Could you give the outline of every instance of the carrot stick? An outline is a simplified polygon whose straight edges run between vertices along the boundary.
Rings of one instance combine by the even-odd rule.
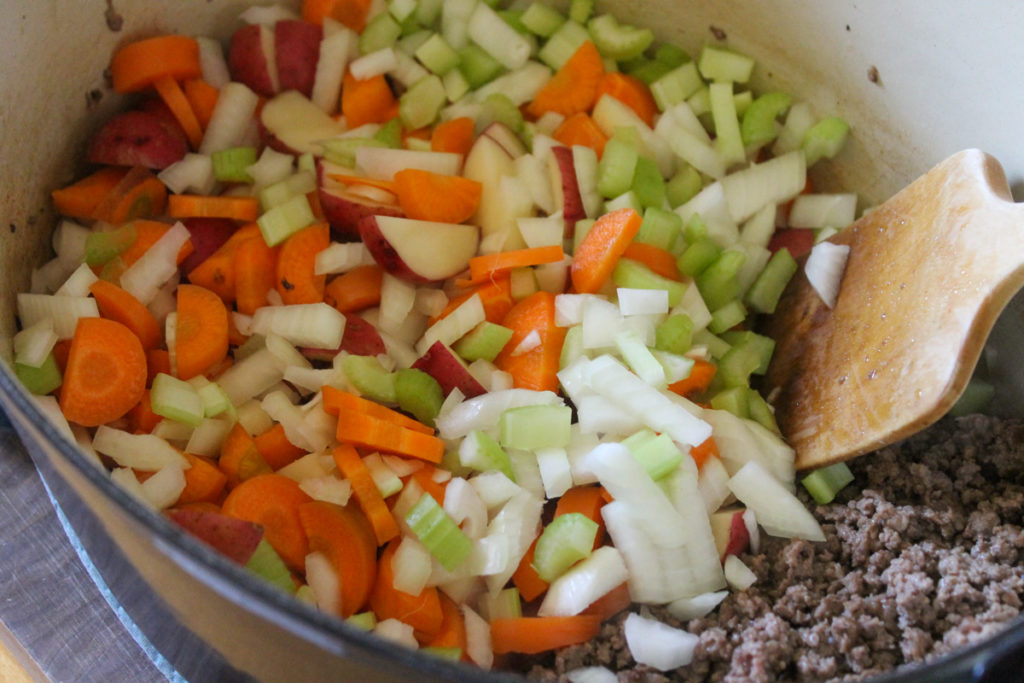
[[[139,219],[131,222],[136,232],[136,240],[119,255],[126,268],[131,266],[172,227],[168,224],[153,220]],[[194,251],[194,246],[190,238],[181,248],[177,256],[177,261],[179,265]]]
[[[468,219],[476,212],[482,193],[482,186],[480,182],[459,176],[447,176],[419,169],[410,169],[399,170],[394,176],[394,190],[397,195],[399,205],[409,218],[420,220],[453,223],[460,223]]]
[[[225,476],[228,488],[233,489],[241,483],[255,476],[271,473],[273,470],[263,457],[252,438],[240,423],[236,423],[229,432],[222,443],[217,466]]]
[[[380,304],[383,276],[383,270],[378,264],[367,264],[338,275],[326,284],[324,292],[324,301],[343,313],[351,313]]]
[[[567,328],[555,326],[555,294],[539,291],[525,298],[513,306],[500,324],[513,330],[513,335],[494,362],[496,366],[512,375],[515,387],[558,392],[559,359]],[[535,330],[540,336],[540,345],[524,353],[513,356],[513,352],[523,339]]]
[[[146,381],[146,356],[138,337],[126,326],[118,322],[101,318],[81,318],[77,324],[72,339],[61,389],[59,402],[63,413],[69,421],[88,427],[101,425],[124,416],[143,398]]]
[[[564,120],[551,135],[554,139],[568,146],[581,145],[593,148],[600,159],[608,138],[586,112],[577,112]]]
[[[697,359],[694,363],[689,376],[668,386],[668,389],[680,395],[685,396],[704,392],[710,385],[714,377],[717,370],[716,366],[710,362]]]
[[[349,444],[341,444],[333,450],[333,458],[340,472],[350,481],[353,493],[373,529],[378,545],[382,545],[399,535],[400,531],[392,512],[388,508],[369,470],[356,450]]]
[[[305,454],[305,450],[291,443],[286,437],[283,425],[277,423],[267,430],[253,438],[254,445],[262,457],[273,470],[277,470],[289,464]]]
[[[249,223],[236,230],[228,240],[202,262],[188,273],[188,278],[191,283],[205,288],[216,293],[222,300],[229,303],[234,301],[236,276],[235,265],[235,256],[238,248],[247,239],[261,234],[258,225],[254,223]]]
[[[126,417],[129,424],[129,430],[133,433],[150,433],[163,418],[163,417],[153,412],[148,388],[144,393],[138,404],[130,410]]]
[[[310,551],[319,552],[325,555],[339,577],[338,607],[342,616],[346,618],[360,611],[367,602],[377,575],[377,545],[371,526],[361,511],[351,504],[343,507],[324,501],[313,501],[298,506],[299,519],[307,535]]]
[[[468,154],[474,140],[475,126],[473,119],[466,117],[457,117],[437,124],[433,129],[430,141],[432,151],[457,153],[464,156]]]
[[[348,174],[332,173],[328,175],[330,178],[346,185],[365,185],[384,190],[393,194],[396,192],[394,181],[370,178],[365,176],[352,175]]]
[[[304,0],[302,8],[302,16],[304,20],[321,26],[325,17],[333,18],[357,33],[361,33],[366,26],[366,18],[371,2],[370,0]]]
[[[323,301],[326,275],[315,275],[315,255],[330,245],[330,227],[325,223],[319,223],[298,231],[289,237],[279,246],[276,274],[275,286],[285,304],[319,303]]]
[[[475,294],[479,294],[484,310],[486,320],[499,324],[515,303],[512,297],[510,279],[507,274],[497,273],[494,278],[474,286],[464,293],[452,298],[438,316],[429,320],[429,326],[445,317]]]
[[[467,286],[483,283],[515,268],[532,266],[561,261],[565,256],[562,246],[558,245],[544,246],[500,252],[473,257],[469,260],[470,278],[459,282],[460,286]]]
[[[566,491],[559,500],[554,513],[554,517],[575,512],[580,513],[598,524],[598,530],[594,544],[594,549],[602,545],[605,529],[603,519],[601,515],[601,509],[606,501],[602,498],[601,488],[596,486],[587,486],[585,487],[573,487]]]
[[[681,278],[676,261],[676,257],[666,250],[656,246],[639,242],[630,242],[621,256],[641,263],[657,274],[667,278],[679,281]]]
[[[635,210],[626,208],[615,210],[600,217],[584,237],[575,252],[570,273],[574,289],[578,293],[596,293],[601,289],[610,276],[619,258],[632,241],[639,229],[643,219]]]
[[[180,80],[200,77],[202,73],[199,58],[199,46],[194,38],[178,35],[162,35],[131,43],[119,49],[114,55],[110,64],[110,72],[115,92],[122,93],[136,92],[145,89],[162,77]]]
[[[237,310],[244,315],[252,315],[256,309],[268,305],[268,294],[274,287],[278,248],[268,246],[262,236],[253,236],[240,244],[235,254],[235,298]]]
[[[632,603],[628,588],[628,584],[624,582],[590,604],[581,614],[597,616],[602,621],[606,620],[628,608]]]
[[[435,432],[432,428],[404,414],[377,403],[348,392],[339,390],[329,385],[325,385],[322,389],[323,395],[322,409],[328,414],[336,417],[345,412],[362,413],[383,421],[390,422],[402,427],[430,435]]]
[[[537,540],[535,539],[522,558],[516,570],[512,576],[512,580],[524,601],[531,602],[547,591],[549,584],[540,577],[533,564]]]
[[[646,84],[639,79],[620,72],[607,72],[601,80],[597,88],[595,102],[600,99],[602,95],[608,94],[630,107],[649,126],[654,126],[654,119],[658,112],[658,107],[650,90]]]
[[[158,374],[162,373],[171,375],[171,369],[168,349],[151,349],[146,351],[147,377],[146,386],[151,386],[153,379]]]
[[[164,213],[168,198],[166,188],[162,182],[147,169],[135,166],[127,172],[113,189],[103,199],[94,211],[94,218],[118,225],[139,218],[147,218]]]
[[[341,412],[338,416],[337,434],[339,441],[394,454],[421,459],[435,464],[440,462],[444,453],[444,442],[437,437],[398,425],[390,421],[380,419],[364,413]]]
[[[378,75],[364,80],[356,79],[348,69],[344,76],[342,89],[341,104],[342,111],[349,129],[356,128],[367,123],[383,123],[393,117],[393,110],[397,102],[384,76]]]
[[[259,199],[255,197],[243,196],[216,196],[179,194],[168,197],[167,202],[167,214],[173,218],[207,217],[216,218],[226,218],[241,221],[254,221],[259,217],[260,211]]]
[[[144,350],[155,348],[162,341],[162,329],[153,314],[133,295],[118,286],[103,280],[98,280],[89,287],[90,291],[97,303],[101,316],[121,323],[130,329],[138,338]]]
[[[197,117],[182,87],[174,78],[165,75],[155,79],[153,84],[159,95],[170,110],[186,134],[193,149],[197,149],[202,142],[203,132]]]
[[[552,78],[541,89],[527,107],[528,113],[537,118],[548,112],[555,112],[567,117],[579,112],[589,111],[596,100],[598,86],[605,72],[601,56],[593,42],[587,40],[577,50],[558,70]]]
[[[74,218],[85,219],[94,219],[96,209],[128,173],[128,169],[120,167],[105,167],[83,178],[68,186],[52,191],[51,195],[56,211],[63,215]]]
[[[191,467],[185,470],[185,487],[177,499],[175,505],[187,504],[199,502],[208,502],[215,503],[219,501],[225,489],[227,478],[217,465],[205,458],[185,452],[184,457],[191,463]]]
[[[394,570],[391,563],[400,542],[397,538],[389,544],[382,554],[377,566],[377,576],[370,598],[370,605],[379,620],[394,618],[413,627],[419,640],[429,640],[441,633],[444,617],[437,588],[430,585],[414,596],[394,588]]]
[[[185,380],[208,372],[226,357],[228,346],[228,312],[223,302],[214,292],[195,285],[184,284],[177,287],[177,316],[174,345],[178,377]]]
[[[264,527],[265,538],[292,570],[301,572],[304,567],[305,558],[309,551],[308,539],[299,517],[299,507],[312,500],[299,486],[297,482],[281,475],[271,473],[256,476],[244,481],[229,492],[222,505],[223,514],[260,524]]]
[[[501,654],[515,652],[529,654],[535,654],[588,641],[598,633],[601,623],[600,617],[593,615],[578,615],[566,617],[527,617],[496,619],[491,622],[492,647],[496,654]]]
[[[697,465],[699,470],[711,457],[720,457],[718,448],[713,436],[709,436],[703,443],[690,447],[690,454]]]
[[[208,125],[219,97],[219,90],[201,78],[185,80],[182,86],[185,94],[199,124],[204,131]]]
[[[462,651],[464,661],[466,657],[466,634],[464,616],[458,605],[445,594],[439,594],[442,617],[441,625],[436,635],[423,643],[424,647],[447,648],[457,648]]]

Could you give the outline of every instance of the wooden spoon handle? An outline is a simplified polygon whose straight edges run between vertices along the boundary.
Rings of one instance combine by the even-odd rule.
[[[946,160],[886,202],[831,239],[851,247],[836,306],[830,311],[812,290],[801,269],[787,289],[768,330],[778,345],[767,379],[769,392],[774,390],[779,426],[797,452],[797,468],[816,467],[861,454],[905,437],[936,421],[951,407],[967,383],[994,322],[1014,293],[1024,286],[1024,206],[1013,204],[1003,170],[995,159],[977,150],[966,150]]]

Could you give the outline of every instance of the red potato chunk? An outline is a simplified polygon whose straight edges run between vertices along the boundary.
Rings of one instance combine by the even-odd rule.
[[[118,114],[106,122],[90,141],[87,156],[91,163],[121,166],[140,166],[151,169],[161,170],[182,159],[189,151],[188,141],[179,128],[172,128],[155,113],[136,110]]]

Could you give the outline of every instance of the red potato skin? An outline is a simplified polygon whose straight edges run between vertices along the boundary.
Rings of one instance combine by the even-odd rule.
[[[580,192],[571,148],[564,146],[554,146],[551,151],[560,172],[563,201],[563,214],[565,225],[564,237],[573,238],[576,222],[586,217]]]
[[[815,236],[813,230],[808,228],[785,228],[776,231],[770,240],[768,246],[769,251],[773,254],[781,248],[786,248],[794,259],[807,253],[813,248]]]
[[[251,557],[263,536],[263,527],[255,523],[239,519],[211,510],[191,508],[169,510],[165,512],[167,517],[194,536],[219,551],[238,564],[245,565]]]
[[[267,57],[264,53],[261,38],[261,27],[257,24],[243,26],[234,33],[230,42],[227,59],[229,69],[232,79],[245,84],[257,94],[269,98],[275,94],[268,67]]]
[[[385,238],[376,219],[377,213],[365,217],[359,221],[359,231],[360,237],[367,249],[379,265],[388,273],[407,282],[418,285],[432,283],[430,279],[426,278],[412,270],[401,257],[389,240]]]
[[[455,388],[458,388],[467,399],[486,393],[486,389],[472,375],[463,362],[451,349],[438,340],[418,359],[412,364],[412,368],[421,370],[432,376],[440,384],[445,397]]]
[[[371,323],[356,315],[345,313],[346,323],[341,343],[338,349],[303,348],[301,352],[310,360],[330,362],[339,352],[344,351],[354,355],[364,355],[375,356],[386,352],[386,347],[377,330]]]
[[[186,275],[203,262],[221,246],[225,243],[238,227],[235,221],[223,218],[211,218],[196,217],[184,219],[182,223],[189,231],[194,250],[180,264],[180,272]]]
[[[183,133],[179,135],[164,123],[158,115],[146,111],[132,110],[116,115],[105,123],[90,140],[87,157],[91,163],[121,166],[140,166],[155,170],[161,170],[182,159],[189,151],[188,142]]]
[[[750,538],[749,533],[744,520],[742,511],[736,511],[731,518],[729,537],[725,550],[721,558],[723,562],[730,555],[737,555],[746,550],[749,545]]]
[[[360,223],[367,217],[377,215],[404,217],[404,213],[399,206],[373,202],[365,197],[356,194],[328,189],[322,186],[317,189],[321,206],[325,217],[330,225],[333,238],[342,242],[360,241]]]
[[[307,96],[311,95],[314,83],[322,34],[322,27],[304,21],[296,20],[280,20],[274,26],[275,54],[280,91],[295,90]]]

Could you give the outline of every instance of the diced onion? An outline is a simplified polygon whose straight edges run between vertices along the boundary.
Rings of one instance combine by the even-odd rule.
[[[738,591],[746,590],[756,582],[757,578],[755,574],[735,555],[729,554],[724,561],[724,570],[727,582],[732,589]]]
[[[799,499],[789,491],[756,462],[752,461],[746,464],[730,479],[729,487],[739,500],[756,514],[758,522],[768,535],[787,538],[801,538],[812,541],[824,541],[825,537],[818,522]]]
[[[680,599],[669,604],[666,609],[672,616],[681,621],[704,617],[709,614],[729,595],[729,591],[723,590]]]
[[[838,297],[840,285],[850,249],[849,245],[839,245],[826,241],[818,244],[813,247],[804,266],[806,275],[811,285],[825,304],[830,308],[834,307]]]
[[[312,591],[318,608],[325,613],[340,617],[340,581],[336,571],[328,558],[322,552],[310,552],[305,559],[305,574],[306,582]]]
[[[569,569],[551,584],[538,610],[538,616],[570,616],[578,614],[595,601],[626,581],[629,575],[626,565],[619,551],[610,546],[602,546],[592,552],[590,556]]]
[[[698,636],[656,620],[642,617],[635,612],[626,617],[623,627],[624,635],[631,654],[638,663],[646,665],[661,671],[668,671],[690,663],[699,640]]]

